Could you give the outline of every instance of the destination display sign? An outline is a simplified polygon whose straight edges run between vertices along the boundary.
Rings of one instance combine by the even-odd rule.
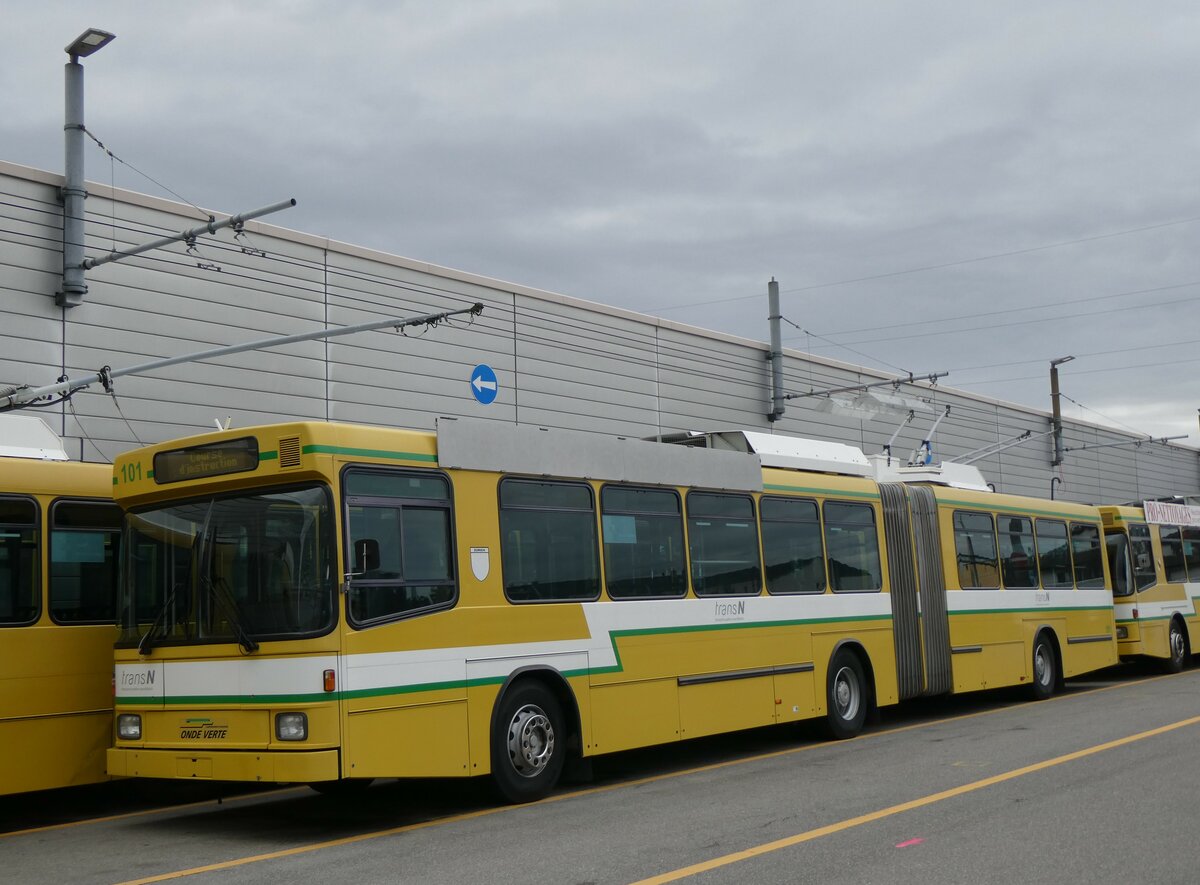
[[[154,478],[156,483],[165,484],[221,475],[256,470],[259,463],[258,442],[253,436],[205,445],[160,452],[154,456]]]

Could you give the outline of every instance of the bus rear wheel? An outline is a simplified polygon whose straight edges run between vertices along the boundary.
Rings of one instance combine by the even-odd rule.
[[[501,701],[494,722],[491,747],[492,779],[500,795],[509,802],[518,803],[534,801],[547,795],[556,784],[563,769],[567,741],[560,705],[552,693],[537,682],[525,682],[508,691]]]
[[[1187,643],[1181,624],[1177,619],[1173,619],[1170,623],[1168,638],[1169,644],[1169,657],[1163,663],[1164,670],[1168,673],[1178,673],[1182,671],[1186,662],[1187,650]]]
[[[1032,692],[1035,700],[1046,700],[1054,694],[1057,681],[1057,659],[1051,643],[1043,635],[1038,637],[1034,645],[1032,662],[1033,668]]]
[[[846,649],[839,649],[831,660],[827,680],[827,702],[826,729],[834,739],[852,738],[861,732],[868,710],[868,693],[863,668],[858,656]]]

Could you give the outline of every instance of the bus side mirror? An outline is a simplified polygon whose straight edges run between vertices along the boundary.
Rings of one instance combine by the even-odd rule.
[[[379,542],[375,539],[368,538],[359,540],[354,543],[354,559],[353,572],[358,575],[371,571],[375,571],[379,569],[380,558],[379,553]]]

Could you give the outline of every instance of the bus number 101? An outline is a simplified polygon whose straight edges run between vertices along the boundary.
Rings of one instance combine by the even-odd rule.
[[[143,476],[142,466],[140,462],[132,462],[134,463],[121,464],[120,469],[121,480],[124,484],[142,480]]]

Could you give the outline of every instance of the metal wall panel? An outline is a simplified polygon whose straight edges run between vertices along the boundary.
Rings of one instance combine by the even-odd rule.
[[[116,401],[97,389],[74,397],[74,415],[61,408],[40,413],[69,436],[68,451],[96,461],[135,444],[195,433],[230,415],[236,426],[292,419],[329,419],[429,429],[444,415],[637,437],[673,431],[738,428],[813,437],[880,451],[901,420],[837,414],[821,408],[821,397],[792,398],[781,421],[768,423],[769,370],[766,345],[254,222],[240,239],[230,230],[199,238],[193,251],[180,243],[91,270],[85,304],[66,311],[53,306],[61,269],[61,211],[57,175],[0,163],[0,382],[50,384],[65,368],[73,376],[222,345],[394,316],[410,316],[484,303],[483,316],[426,330],[381,331],[251,353],[119,379]],[[1053,470],[1051,437],[1041,437],[980,460],[978,466],[999,491],[1048,497],[1054,477],[1054,496],[1073,501],[1125,501],[1200,489],[1198,452],[1177,446],[1131,446],[1133,435],[1064,417],[1065,463]],[[88,183],[87,253],[96,256],[195,226],[205,214],[192,207]],[[939,386],[903,389],[952,410],[933,438],[935,457],[950,457],[1030,431],[1037,434],[1049,429],[1049,414]],[[787,350],[784,357],[784,389],[796,394],[883,379],[874,370]],[[483,406],[470,395],[469,373],[481,362],[494,367],[500,385],[496,402]],[[898,434],[892,453],[904,458],[919,445],[934,416],[921,414]]]

